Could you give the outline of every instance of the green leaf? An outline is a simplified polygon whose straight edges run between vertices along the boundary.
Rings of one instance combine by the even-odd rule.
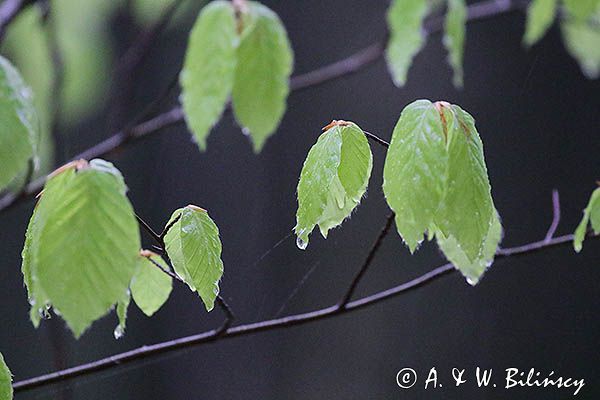
[[[552,24],[555,18],[558,0],[533,0],[528,7],[525,33],[523,38],[523,42],[526,46],[530,46],[534,44],[543,37]]]
[[[214,306],[214,302],[219,292],[219,282],[223,273],[223,264],[221,258],[222,247],[217,226],[205,210],[191,204],[174,212],[168,224],[170,228],[165,237],[166,249],[176,272],[192,290],[198,292],[206,307],[207,311],[211,311]]]
[[[160,270],[157,264],[166,271],[169,268],[160,256],[149,251],[143,251],[139,259],[139,265],[138,270],[134,276],[130,285],[131,294],[138,307],[149,317],[153,315],[167,300],[172,290],[172,278],[168,275]]]
[[[13,400],[12,375],[4,360],[3,356],[0,352],[0,400]]]
[[[569,15],[577,19],[583,20],[591,16],[595,12],[599,11],[600,5],[600,0],[563,0],[564,7]]]
[[[47,183],[30,222],[25,241],[22,269],[32,308],[43,311],[49,303],[64,318],[76,337],[80,336],[91,323],[105,314],[119,301],[127,301],[129,283],[136,270],[140,241],[139,230],[132,207],[125,194],[126,188],[120,172],[109,163],[102,160],[92,160],[89,164],[82,160],[66,165],[52,174]]]
[[[453,236],[446,238],[440,233],[437,234],[437,241],[440,248],[444,253],[448,260],[458,269],[471,285],[476,285],[486,270],[492,263],[499,244],[502,237],[502,227],[497,212],[493,215],[489,230],[485,239],[481,256],[473,261],[469,259],[456,240]]]
[[[436,215],[435,224],[446,237],[453,237],[471,262],[481,258],[485,239],[488,233],[493,216],[495,212],[483,152],[483,145],[475,126],[474,119],[465,111],[455,105],[441,106],[451,110],[453,117],[447,118],[448,134],[448,140],[447,149],[448,153],[447,182],[444,198]]]
[[[356,124],[344,121],[334,121],[318,139],[316,143],[309,152],[302,169],[298,186],[298,198],[297,223],[294,229],[297,236],[298,248],[305,249],[308,244],[309,237],[315,226],[319,226],[321,234],[326,238],[329,230],[341,224],[359,203],[366,190],[372,169],[372,155],[365,134]]]
[[[30,159],[35,159],[39,132],[39,127],[33,103],[31,90],[26,85],[18,72],[8,60],[0,55],[0,166],[0,190],[4,189],[17,175],[26,169]]]
[[[237,63],[233,88],[232,101],[235,117],[246,133],[250,135],[256,152],[260,151],[265,141],[277,128],[285,112],[286,106],[286,100],[289,93],[289,79],[293,65],[293,53],[284,27],[278,16],[271,10],[257,2],[249,2],[246,20],[251,21],[245,29],[239,46],[237,50]]]
[[[600,188],[594,189],[587,206],[584,210],[584,215],[574,234],[574,248],[576,252],[580,252],[587,232],[588,224],[590,221],[594,234],[600,234]]]
[[[405,85],[408,70],[414,57],[421,49],[425,42],[425,36],[423,30],[423,21],[428,11],[428,4],[427,0],[393,0],[387,14],[387,23],[390,36],[386,50],[386,60],[395,85],[399,87]]]
[[[125,333],[126,327],[126,321],[128,308],[130,303],[131,297],[128,292],[128,295],[124,299],[117,301],[116,312],[119,322],[113,333],[115,339],[119,339],[123,337]]]
[[[383,175],[384,180],[383,189],[388,204],[395,213],[397,230],[411,251],[415,251],[418,245],[423,239],[423,235],[433,221],[444,195],[446,180],[445,176],[448,160],[444,128],[437,107],[428,100],[418,100],[405,107],[395,127],[386,158]]]
[[[570,19],[564,20],[561,24],[561,28],[566,48],[569,53],[577,60],[584,75],[589,79],[597,79],[600,75],[600,30],[598,27],[600,24],[600,14],[596,14],[592,21],[576,20]]]
[[[454,71],[453,80],[454,87],[463,87],[463,65],[464,47],[466,32],[467,10],[465,0],[448,0],[448,9],[445,20],[445,27],[444,44],[447,49],[449,54],[448,61]]]
[[[227,1],[213,1],[202,10],[197,19],[191,32],[184,63],[180,78],[182,89],[181,99],[187,124],[194,135],[196,142],[202,151],[206,146],[206,139],[211,129],[218,121],[224,110],[233,86],[234,74],[236,63],[236,49],[239,41],[237,36],[235,15],[232,4]]]

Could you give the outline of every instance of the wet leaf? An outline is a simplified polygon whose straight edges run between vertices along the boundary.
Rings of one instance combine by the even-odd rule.
[[[534,0],[529,4],[527,11],[526,29],[524,34],[523,41],[526,46],[531,46],[541,39],[553,23],[555,17],[557,6],[557,0]]]
[[[246,17],[247,25],[244,30],[237,52],[237,62],[232,97],[232,102],[235,118],[246,133],[250,135],[256,152],[260,151],[266,140],[277,128],[285,112],[287,97],[289,93],[289,79],[293,65],[293,54],[285,28],[277,15],[271,10],[257,2],[248,2],[248,13]]]
[[[5,362],[2,354],[0,352],[0,400],[13,400],[12,375],[8,367]]]
[[[448,0],[448,10],[446,15],[445,24],[444,44],[448,51],[448,61],[454,71],[453,80],[454,87],[463,87],[463,61],[466,31],[467,11],[465,0]]]
[[[172,290],[172,278],[164,272],[161,271],[153,262],[161,266],[164,270],[168,270],[169,268],[160,256],[148,251],[143,251],[139,259],[139,267],[131,282],[130,288],[133,299],[139,308],[149,317],[153,315],[167,300]]]
[[[223,273],[223,263],[221,259],[222,246],[220,241],[218,228],[205,210],[191,204],[175,211],[167,225],[172,225],[165,237],[166,248],[176,273],[182,278],[192,291],[196,291],[200,296],[209,312],[213,309],[215,300],[219,292],[219,282]]]
[[[584,210],[584,214],[574,234],[574,248],[576,252],[580,252],[588,229],[588,224],[589,222],[595,235],[600,233],[600,188],[597,188],[592,194],[587,206]]]
[[[359,203],[366,190],[372,167],[372,154],[364,133],[356,124],[343,121],[338,121],[320,136],[316,144],[311,148],[305,161],[301,173],[297,191],[298,197],[297,223],[294,229],[298,239],[298,246],[303,249],[307,246],[311,232],[317,224],[322,234],[326,239],[329,230],[341,224]]]
[[[60,168],[49,178],[30,222],[23,251],[23,261],[22,268],[33,309],[44,311],[47,305],[52,305],[55,311],[63,317],[77,338],[91,323],[105,314],[118,302],[127,300],[129,283],[136,269],[140,242],[139,229],[130,203],[125,194],[126,188],[120,172],[109,163],[102,160],[92,160],[89,164],[82,160]]]
[[[578,62],[583,73],[588,79],[597,79],[600,75],[600,29],[597,28],[600,24],[600,13],[597,13],[590,21],[571,19],[564,20],[561,24],[561,28],[563,36],[563,40],[568,51]]]

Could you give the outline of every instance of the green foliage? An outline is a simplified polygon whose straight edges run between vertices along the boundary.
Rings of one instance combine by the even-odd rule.
[[[12,375],[5,362],[2,354],[0,352],[0,400],[12,400],[13,398],[12,379]]]
[[[237,64],[232,96],[232,101],[235,117],[246,133],[250,135],[256,152],[260,151],[267,138],[276,130],[286,109],[286,101],[289,91],[289,78],[292,71],[293,61],[293,55],[285,29],[278,16],[266,7],[256,2],[249,2],[249,15],[243,21],[249,21],[249,26],[245,27],[237,53]]]
[[[126,188],[120,172],[109,163],[102,160],[92,160],[89,164],[82,160],[65,165],[50,176],[30,221],[22,254],[23,258],[22,270],[32,306],[32,320],[36,325],[40,318],[35,316],[38,309],[43,313],[50,304],[64,318],[76,337],[80,336],[91,323],[102,316],[118,302],[127,300],[129,284],[136,270],[140,239],[138,226],[131,206],[125,194]]]
[[[174,212],[167,226],[171,226],[165,237],[166,249],[176,272],[191,289],[199,294],[206,307],[207,311],[211,311],[214,306],[214,302],[219,292],[218,284],[223,274],[223,264],[221,258],[222,247],[217,226],[209,216],[206,210],[193,205],[189,205]]]
[[[219,119],[225,108],[228,97],[232,90],[236,60],[236,49],[238,42],[234,9],[229,1],[215,1],[204,7],[197,19],[191,32],[183,69],[180,75],[182,90],[181,99],[187,123],[193,133],[200,149],[206,149],[206,139],[212,127]]]
[[[467,10],[465,0],[448,0],[448,9],[445,21],[445,29],[444,44],[449,52],[448,61],[454,71],[453,80],[453,84],[457,87],[463,87],[463,65],[464,47],[466,32],[466,26]]]
[[[39,129],[37,117],[33,104],[31,91],[25,84],[19,73],[9,61],[0,56],[0,166],[0,190],[4,189],[16,176],[27,168],[28,161],[36,157],[36,149],[39,136]]]
[[[530,3],[527,12],[526,28],[523,40],[523,42],[526,46],[530,46],[534,44],[543,37],[552,24],[554,20],[556,12],[558,0],[535,0]]]
[[[160,256],[149,251],[142,251],[139,260],[139,267],[131,282],[130,287],[132,297],[139,308],[149,317],[153,315],[167,300],[172,290],[172,278],[161,270],[156,264],[166,271],[169,268]]]
[[[574,234],[574,248],[576,252],[580,252],[588,229],[588,224],[589,222],[595,235],[600,234],[600,188],[597,188],[592,194],[587,206],[584,210],[584,215]]]
[[[366,190],[372,169],[372,154],[366,138],[363,131],[354,123],[342,121],[334,121],[321,136],[309,152],[302,169],[298,186],[298,198],[297,223],[294,229],[297,236],[298,247],[304,249],[308,244],[309,236],[317,224],[321,233],[325,239],[329,230],[341,224],[351,213],[360,201]]]
[[[569,53],[577,60],[584,75],[590,79],[597,79],[600,75],[600,28],[600,10],[588,20],[574,19],[573,18],[562,21],[561,28],[565,45]]]
[[[277,128],[285,111],[293,62],[293,53],[283,24],[274,12],[257,2],[248,2],[246,8],[240,10],[237,19],[233,4],[225,1],[213,1],[202,10],[191,34],[183,70],[180,77],[182,88],[182,101],[187,123],[194,134],[201,150],[205,149],[206,139],[212,126],[217,123],[226,106],[228,97],[231,93],[233,110],[237,121],[252,139],[255,151],[260,151],[265,141]]]
[[[397,231],[413,253],[424,238],[425,231],[439,239],[442,250],[455,265],[472,283],[476,283],[490,260],[500,239],[501,230],[491,196],[483,152],[483,146],[471,116],[459,107],[443,102],[432,103],[427,100],[417,100],[404,109],[394,130],[385,163],[383,189],[389,205],[396,214]]]
[[[405,84],[408,70],[414,57],[421,49],[426,41],[423,32],[423,21],[428,11],[428,4],[427,0],[393,0],[387,14],[387,22],[390,35],[386,50],[386,60],[395,85],[400,87]]]
[[[131,298],[128,292],[128,295],[124,299],[117,301],[116,312],[119,322],[113,333],[115,338],[115,339],[119,339],[125,334],[127,313]]]
[[[581,20],[589,18],[594,12],[599,11],[600,5],[600,0],[563,0],[564,7],[569,15],[577,19],[581,19]]]

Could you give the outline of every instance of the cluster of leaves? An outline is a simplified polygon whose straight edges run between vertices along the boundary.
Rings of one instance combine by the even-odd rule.
[[[55,313],[63,317],[76,337],[80,336],[91,323],[101,317],[117,304],[120,323],[114,335],[119,337],[124,330],[126,310],[131,292],[136,303],[146,315],[152,315],[167,299],[171,291],[171,278],[164,272],[170,268],[156,254],[146,251],[140,252],[140,234],[133,208],[126,196],[126,187],[120,172],[110,163],[97,159],[89,162],[82,160],[67,164],[51,174],[40,197],[28,226],[24,248],[22,270],[31,305],[30,318],[36,327],[52,306]],[[212,309],[223,267],[220,257],[221,247],[218,230],[206,211],[194,206],[188,206],[174,212],[165,235],[166,247],[176,273],[187,282],[191,289],[198,292],[208,311]]]
[[[207,5],[199,15],[190,35],[184,66],[180,76],[182,91],[181,98],[187,123],[201,149],[206,148],[206,139],[212,127],[217,123],[226,107],[231,94],[234,115],[245,133],[251,136],[255,151],[260,151],[266,139],[276,130],[285,111],[289,87],[289,77],[292,71],[293,55],[285,29],[278,16],[262,4],[250,1],[233,4],[227,1],[218,0]]]
[[[529,6],[527,14],[526,30],[523,39],[525,45],[530,46],[539,41],[552,25],[558,14],[561,18],[561,29],[566,48],[569,52],[578,62],[584,74],[591,79],[600,77],[600,0],[533,0]]]
[[[383,190],[389,205],[395,213],[397,230],[413,253],[427,232],[429,239],[436,238],[440,247],[449,260],[460,270],[470,283],[475,284],[492,261],[502,234],[501,224],[493,203],[483,152],[483,146],[472,117],[458,106],[442,102],[433,103],[427,100],[417,100],[404,109],[394,130],[385,163]],[[327,237],[328,230],[341,224],[353,211],[366,191],[372,167],[372,155],[364,133],[356,124],[344,121],[333,121],[311,149],[305,161],[298,186],[298,206],[295,230],[300,248],[306,247],[310,233],[318,225],[323,237]]]

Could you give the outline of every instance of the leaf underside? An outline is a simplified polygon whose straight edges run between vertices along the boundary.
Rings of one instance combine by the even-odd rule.
[[[596,234],[600,234],[600,187],[594,190],[587,205],[584,210],[582,219],[576,229],[574,236],[574,248],[576,252],[580,252],[588,229],[588,224],[591,224],[592,231]]]
[[[140,256],[138,269],[132,280],[130,287],[131,294],[137,306],[149,317],[159,310],[169,297],[172,290],[172,278],[157,267],[153,262],[161,266],[164,270],[168,270],[168,267],[161,257],[155,254],[152,254],[147,257]]]

